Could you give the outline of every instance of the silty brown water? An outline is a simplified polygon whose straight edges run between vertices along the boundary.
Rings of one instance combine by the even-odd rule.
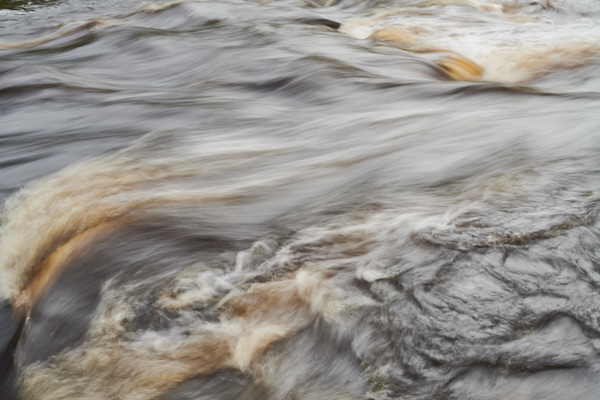
[[[4,205],[0,230],[0,278],[3,399],[600,399],[599,377],[600,321],[599,210],[600,188],[600,87],[598,53],[600,8],[594,1],[246,1],[102,2],[69,0],[34,3],[2,2],[0,33],[0,188]]]

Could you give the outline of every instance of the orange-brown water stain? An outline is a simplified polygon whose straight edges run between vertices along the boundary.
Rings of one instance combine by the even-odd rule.
[[[515,52],[514,57],[517,59],[516,64],[517,68],[529,72],[529,76],[525,77],[525,81],[529,81],[559,70],[572,69],[579,68],[597,61],[600,59],[600,47],[597,43],[583,42],[578,42],[574,43],[566,43],[554,46],[548,50],[542,51],[536,49],[532,49],[527,52]]]
[[[142,337],[132,341],[109,334],[91,338],[84,346],[58,356],[49,366],[34,366],[24,374],[22,381],[25,398],[47,400],[77,396],[84,386],[94,398],[107,399],[117,398],[124,399],[149,400],[196,376],[232,369],[252,374],[252,365],[274,344],[289,337],[310,324],[317,317],[320,307],[311,303],[321,301],[322,296],[328,291],[323,274],[304,271],[287,275],[280,280],[254,284],[233,290],[217,306],[220,316],[218,322],[204,324],[183,335],[177,334],[146,338]],[[61,380],[65,376],[71,377],[76,384],[70,387]]]
[[[27,313],[35,304],[42,294],[53,284],[65,267],[74,261],[87,249],[94,244],[113,233],[123,226],[132,224],[137,219],[131,215],[136,211],[140,212],[145,209],[193,203],[199,200],[196,196],[183,196],[177,198],[145,201],[136,205],[137,210],[129,210],[129,216],[120,216],[112,220],[109,216],[98,215],[91,221],[91,226],[68,239],[64,239],[65,235],[55,239],[52,243],[61,243],[40,262],[26,273],[21,283],[21,288],[13,298],[12,302],[14,310],[20,313]],[[240,200],[240,196],[213,196],[200,199],[205,202],[233,201]],[[78,228],[74,225],[73,229]]]
[[[444,51],[451,55],[440,60],[435,61],[435,64],[439,67],[451,78],[458,81],[480,81],[484,72],[483,68],[473,61],[457,53]]]
[[[25,371],[21,380],[22,398],[48,400],[77,398],[150,400],[193,377],[230,369],[231,345],[226,336],[213,334],[199,337],[196,341],[180,340],[176,348],[171,347],[166,351],[157,350],[150,347],[141,347],[134,343],[102,343],[88,344],[86,349],[57,357],[46,367],[35,366],[29,371]]]
[[[595,61],[598,51],[592,40],[586,43],[573,42],[565,45],[569,49],[555,48],[546,50],[547,44],[534,47],[524,42],[522,46],[495,46],[485,56],[472,58],[460,53],[460,49],[449,50],[435,45],[435,37],[441,35],[451,35],[453,32],[444,32],[444,25],[437,26],[437,16],[426,9],[435,6],[467,6],[495,15],[519,24],[530,23],[539,23],[535,15],[526,11],[530,4],[495,4],[466,0],[429,0],[412,7],[399,8],[380,12],[368,18],[354,18],[344,22],[340,30],[358,38],[377,39],[398,48],[416,53],[444,53],[449,54],[434,62],[446,76],[459,81],[483,81],[517,83],[526,83],[558,70],[580,67]],[[398,24],[397,18],[403,15],[407,16],[416,14],[423,15],[432,19],[430,27]],[[544,1],[539,4],[545,8],[552,8],[550,2]],[[376,26],[380,27],[369,34],[367,33]]]
[[[235,367],[244,371],[274,343],[287,337],[307,325],[313,318],[310,311],[309,299],[303,298],[300,288],[296,279],[284,279],[279,281],[271,282],[252,286],[247,290],[224,299],[220,307],[222,317],[232,323],[239,324],[243,327],[243,331],[232,344],[233,350],[232,362]]]
[[[374,31],[367,38],[374,40],[379,40],[388,45],[418,54],[440,53],[439,58],[434,62],[447,77],[460,81],[481,81],[519,83],[526,83],[557,71],[578,68],[597,62],[600,58],[600,46],[594,42],[581,40],[568,42],[535,46],[525,43],[521,46],[498,46],[482,59],[475,61],[455,51],[436,47],[420,41],[419,36],[421,28],[407,27],[396,25],[391,25]]]
[[[399,43],[405,43],[409,45],[416,45],[419,41],[408,32],[400,27],[388,27],[386,28],[380,29],[372,33],[369,37],[369,39],[380,39],[392,42]]]
[[[526,47],[514,48],[500,48],[488,56],[483,62],[486,67],[482,77],[483,81],[525,84],[556,72],[579,68],[600,61],[600,46],[590,42],[574,42],[558,44],[551,46]]]
[[[332,267],[322,270],[323,266],[319,262],[297,272],[295,280],[300,301],[311,309],[308,315],[312,317],[303,328],[316,321],[317,316],[340,335],[344,335],[343,329],[335,330],[343,325],[347,317],[345,313],[360,304],[359,307],[365,305],[364,299],[359,299],[360,294],[347,292],[345,290],[354,276],[350,269],[343,266]],[[282,380],[281,362],[286,356],[280,352],[282,348],[286,348],[287,343],[281,343],[283,347],[272,346],[281,341],[273,342],[273,343],[262,352],[260,357],[256,358],[253,363],[249,365],[248,372],[254,379],[254,384],[277,393]],[[299,390],[314,393],[315,398],[319,398],[319,393],[324,398],[347,399],[357,399],[358,397],[341,387],[333,388],[330,383],[325,387],[319,387],[318,383],[314,382],[308,387]],[[291,338],[301,330],[297,329],[282,339]]]
[[[57,356],[48,366],[31,366],[23,372],[24,398],[39,399],[76,398],[81,395],[79,387],[98,392],[98,398],[121,398],[150,399],[183,381],[199,375],[227,369],[246,371],[274,344],[289,337],[312,322],[317,315],[327,308],[323,303],[326,291],[322,282],[336,275],[333,271],[327,274],[302,271],[281,276],[273,281],[247,286],[228,295],[218,306],[221,317],[219,323],[208,323],[188,335],[164,338],[171,342],[157,349],[152,339],[125,339],[111,334],[104,328],[90,329],[95,332],[83,346]],[[54,281],[63,269],[87,248],[134,218],[142,217],[153,210],[175,205],[207,201],[215,202],[238,201],[244,196],[228,195],[202,195],[176,191],[158,194],[149,199],[137,190],[141,184],[161,181],[153,174],[147,175],[141,171],[132,171],[116,178],[113,173],[92,174],[84,186],[78,185],[66,190],[63,186],[52,185],[50,198],[54,200],[66,199],[49,212],[44,212],[49,231],[36,247],[36,251],[29,260],[41,259],[39,263],[30,265],[33,272],[24,275],[21,298],[16,299],[15,304],[31,306]],[[318,259],[361,254],[366,250],[358,250],[365,237],[351,234],[342,234],[330,239],[339,244],[339,249],[333,254],[322,249]],[[22,212],[43,209],[39,200],[33,197]],[[64,376],[74,377],[74,387],[67,387],[62,380]],[[68,180],[70,174],[52,182]],[[36,390],[40,387],[45,387],[42,393]]]
[[[191,171],[164,170],[160,165],[142,166],[138,168],[119,168],[119,163],[108,165],[98,162],[68,169],[41,184],[33,185],[21,198],[17,196],[5,211],[7,216],[2,227],[2,239],[0,243],[5,250],[0,256],[0,265],[11,278],[4,284],[12,299],[16,298],[36,273],[31,271],[44,263],[50,254],[63,246],[74,237],[88,230],[118,219],[133,219],[152,210],[184,204],[239,201],[243,196],[236,194],[195,193],[182,190],[158,190],[172,178],[184,178],[195,174]],[[72,246],[68,245],[58,254],[66,254]],[[18,303],[27,303],[25,295]],[[49,259],[49,264],[56,264]],[[31,294],[37,291],[32,289]]]
[[[14,311],[20,314],[26,314],[37,302],[42,295],[51,287],[65,267],[74,261],[87,249],[94,244],[116,231],[127,223],[124,219],[119,220],[110,221],[88,229],[76,235],[64,243],[50,254],[39,264],[27,274],[26,282],[23,289],[13,298],[12,305]]]
[[[478,64],[466,57],[455,52],[443,49],[429,48],[420,44],[418,40],[405,30],[399,27],[388,27],[376,31],[369,36],[369,39],[378,39],[390,43],[394,46],[405,50],[417,53],[442,53],[445,55],[440,59],[435,61],[435,64],[449,77],[455,80],[462,81],[480,81],[483,74],[483,70]]]

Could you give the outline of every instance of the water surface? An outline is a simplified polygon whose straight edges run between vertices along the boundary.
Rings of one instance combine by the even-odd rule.
[[[600,8],[594,1],[414,1],[174,1],[166,3],[68,0],[0,3],[0,196],[4,206],[0,230],[0,328],[2,395],[22,399],[462,399],[599,399],[600,303],[599,205],[600,195],[600,80],[599,70]]]

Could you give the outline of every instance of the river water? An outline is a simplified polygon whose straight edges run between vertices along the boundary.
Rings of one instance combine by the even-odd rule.
[[[162,400],[456,399],[465,400],[520,399],[600,400],[600,3],[594,0],[387,0],[177,1],[150,4],[137,0],[59,0],[51,1],[0,1],[0,201],[4,204],[0,229],[0,342],[0,396],[25,400],[91,399]]]

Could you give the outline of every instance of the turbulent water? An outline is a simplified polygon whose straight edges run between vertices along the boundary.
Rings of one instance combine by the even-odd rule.
[[[4,203],[0,229],[0,398],[27,400],[89,399],[153,400],[385,400],[600,399],[600,2],[593,0],[389,0],[176,1],[146,4],[139,0],[58,0],[54,1],[0,1],[0,202]]]

